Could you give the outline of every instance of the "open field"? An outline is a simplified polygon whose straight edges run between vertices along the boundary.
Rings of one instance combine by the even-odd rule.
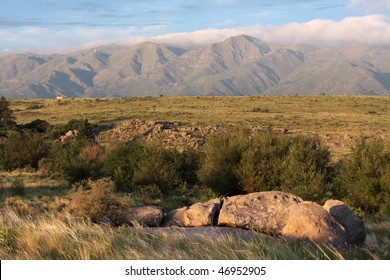
[[[72,119],[88,118],[89,122],[101,124],[112,124],[131,119],[152,120],[178,122],[185,124],[193,123],[244,126],[262,126],[286,129],[293,133],[316,134],[323,138],[335,155],[348,152],[351,141],[360,137],[375,137],[390,139],[390,97],[327,96],[314,96],[234,97],[158,97],[110,99],[74,99],[52,100],[11,100],[11,107],[14,111],[18,123],[27,123],[37,119],[43,119],[52,124],[63,124]]]
[[[28,166],[23,169],[0,172],[0,259],[7,259],[390,259],[390,220],[387,214],[363,216],[367,232],[366,244],[362,247],[338,250],[327,247],[318,247],[304,243],[288,242],[281,238],[255,233],[255,240],[247,241],[227,236],[221,236],[212,240],[204,236],[190,237],[178,234],[174,236],[164,231],[151,234],[138,228],[93,223],[90,218],[73,215],[70,206],[76,186],[57,173],[47,174]],[[16,100],[11,100],[11,106],[18,124],[25,124],[37,119],[45,120],[54,125],[62,125],[73,119],[88,119],[90,123],[97,124],[100,131],[111,129],[121,122],[136,119],[179,123],[178,126],[211,125],[246,127],[267,127],[289,134],[318,135],[329,148],[336,164],[349,153],[351,147],[361,138],[382,138],[388,143],[390,136],[390,97],[318,96],[234,97],[157,97],[109,99]],[[169,210],[218,197],[212,189],[197,182],[190,185],[184,180],[170,187],[170,191],[161,193],[155,182],[136,185],[133,189],[115,193],[121,198],[129,198],[135,207],[146,203],[159,205]],[[92,162],[100,160],[103,167],[110,152],[92,144],[65,159],[66,164],[73,159],[72,168],[80,173],[88,162],[88,168],[94,167]],[[62,143],[56,143],[49,150],[60,147],[53,157],[49,152],[44,156],[51,156],[54,163],[61,155]],[[124,169],[115,169],[112,177],[123,183],[131,177],[121,177]],[[148,163],[164,157],[152,157],[142,163],[148,168]],[[136,150],[124,150],[131,155],[137,155]],[[138,160],[133,167],[137,172],[140,165]],[[387,186],[386,178],[384,174],[381,184]],[[159,190],[155,198],[149,193]],[[41,138],[54,144],[54,139]],[[128,168],[131,160],[122,165]],[[145,169],[145,174],[150,174],[149,169]],[[162,166],[169,170],[163,163],[157,169]]]

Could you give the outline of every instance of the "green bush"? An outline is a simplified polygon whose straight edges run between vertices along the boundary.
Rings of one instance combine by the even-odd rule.
[[[90,179],[94,180],[100,178],[102,175],[102,169],[104,164],[104,160],[106,155],[105,148],[97,144],[87,144],[81,148],[77,156],[69,161],[68,165],[64,169],[65,176],[69,183],[74,183],[86,179]]]
[[[247,193],[258,191],[280,190],[283,183],[281,176],[283,172],[283,166],[286,161],[291,141],[286,135],[278,135],[270,132],[266,132],[256,135],[248,141],[248,146],[242,154],[242,157],[237,167],[234,171],[238,179],[240,189]]]
[[[50,125],[47,121],[38,119],[37,119],[33,121],[24,125],[23,124],[23,128],[29,130],[33,132],[45,133],[48,129],[50,126]]]
[[[4,169],[8,170],[12,170],[18,168],[23,168],[27,166],[30,166],[34,168],[38,168],[38,162],[49,154],[49,146],[44,139],[39,133],[35,133],[26,131],[22,133],[15,133],[10,135],[5,142],[0,148],[0,166]]]
[[[165,149],[164,147],[157,145],[149,145],[145,146],[142,154],[135,168],[132,180],[134,185],[139,186],[151,185],[153,184],[158,185],[163,193],[165,193],[172,189],[180,183],[180,153],[174,149]]]
[[[137,167],[138,163],[142,157],[144,146],[136,142],[132,142],[125,145],[120,145],[112,150],[105,160],[102,167],[103,176],[110,177],[115,183],[116,187],[118,191],[134,191],[135,187],[133,183],[133,179],[134,171]]]
[[[343,161],[338,177],[342,186],[346,192],[346,197],[350,205],[355,208],[360,209],[367,214],[378,213],[390,213],[390,154],[389,149],[382,140],[377,139],[375,140],[362,140],[353,148],[350,157]]]
[[[321,145],[319,139],[301,136],[293,137],[268,131],[251,136],[247,131],[227,131],[215,134],[208,138],[204,150],[204,158],[203,163],[198,173],[201,182],[216,192],[223,195],[232,195],[242,192],[247,193],[251,192],[277,190],[290,192],[300,196],[304,199],[320,202],[329,197],[331,193],[334,174],[329,150]]]
[[[321,146],[320,139],[315,137],[309,137],[299,136],[291,139],[291,144],[288,151],[287,157],[284,163],[283,171],[280,177],[281,183],[281,190],[292,193],[301,197],[306,200],[314,201],[322,203],[327,199],[334,197],[335,193],[332,193],[332,183],[334,176],[334,169],[331,163],[330,151],[326,148]]]
[[[230,131],[225,131],[212,134],[207,137],[205,145],[203,149],[204,157],[202,164],[198,172],[198,177],[202,183],[209,187],[216,192],[223,195],[234,195],[243,191],[239,188],[239,179],[236,174],[236,171],[241,160],[244,152],[247,148],[249,139],[249,132],[242,130],[232,130]]]

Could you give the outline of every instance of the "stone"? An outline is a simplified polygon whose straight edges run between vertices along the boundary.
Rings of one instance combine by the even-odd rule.
[[[190,208],[186,206],[185,207],[177,209],[175,209],[171,211],[166,215],[162,224],[163,227],[168,227],[177,226],[181,227],[186,226],[184,225],[188,223],[188,219],[186,215],[186,211]]]
[[[323,208],[332,216],[345,228],[346,234],[347,243],[351,245],[363,245],[366,239],[366,231],[362,220],[357,217],[352,210],[349,209],[347,205],[343,202],[338,200],[329,200],[325,202]]]
[[[223,205],[219,215],[218,226],[223,226],[243,228],[256,230],[265,233],[280,235],[287,222],[289,212],[291,207],[302,202],[302,199],[297,196],[288,193],[273,191],[268,192],[259,192],[225,198],[223,201]]]
[[[308,202],[306,201],[299,204],[293,205],[290,209],[286,226],[283,229],[282,236],[288,239],[297,240],[307,240],[321,245],[330,244],[338,248],[344,247],[346,241],[345,232],[325,209],[319,205],[313,202]]]
[[[255,242],[259,240],[260,234],[252,231],[238,228],[218,227],[214,227],[207,226],[203,227],[172,227],[144,228],[140,229],[136,228],[131,229],[135,231],[139,231],[143,233],[152,234],[167,234],[172,237],[179,238],[200,239],[219,240],[217,239],[237,238],[243,240],[247,242]]]
[[[160,226],[164,217],[164,211],[162,207],[154,206],[144,206],[142,207],[132,208],[128,219],[132,223],[136,222],[137,223],[146,226],[152,227],[156,227]]]
[[[204,203],[198,203],[191,206],[173,210],[168,213],[163,222],[163,226],[167,227],[171,226],[190,227],[195,227],[212,226],[216,224],[217,215],[220,209],[220,199],[214,199]]]

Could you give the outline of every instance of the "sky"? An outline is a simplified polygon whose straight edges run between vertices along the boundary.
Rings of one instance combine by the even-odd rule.
[[[223,40],[231,36],[243,34],[251,35],[267,41],[284,44],[306,44],[336,46],[361,43],[368,44],[383,44],[390,45],[390,0],[180,0],[89,0],[85,1],[67,0],[0,0],[0,54],[29,51],[38,53],[65,52],[115,43],[133,45],[146,41],[175,44],[187,47],[194,47]]]

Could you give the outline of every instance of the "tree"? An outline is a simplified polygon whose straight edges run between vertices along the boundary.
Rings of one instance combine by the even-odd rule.
[[[0,135],[5,133],[7,130],[11,130],[15,128],[16,128],[16,124],[14,114],[13,116],[13,112],[10,108],[10,105],[8,100],[3,96],[0,99]]]

